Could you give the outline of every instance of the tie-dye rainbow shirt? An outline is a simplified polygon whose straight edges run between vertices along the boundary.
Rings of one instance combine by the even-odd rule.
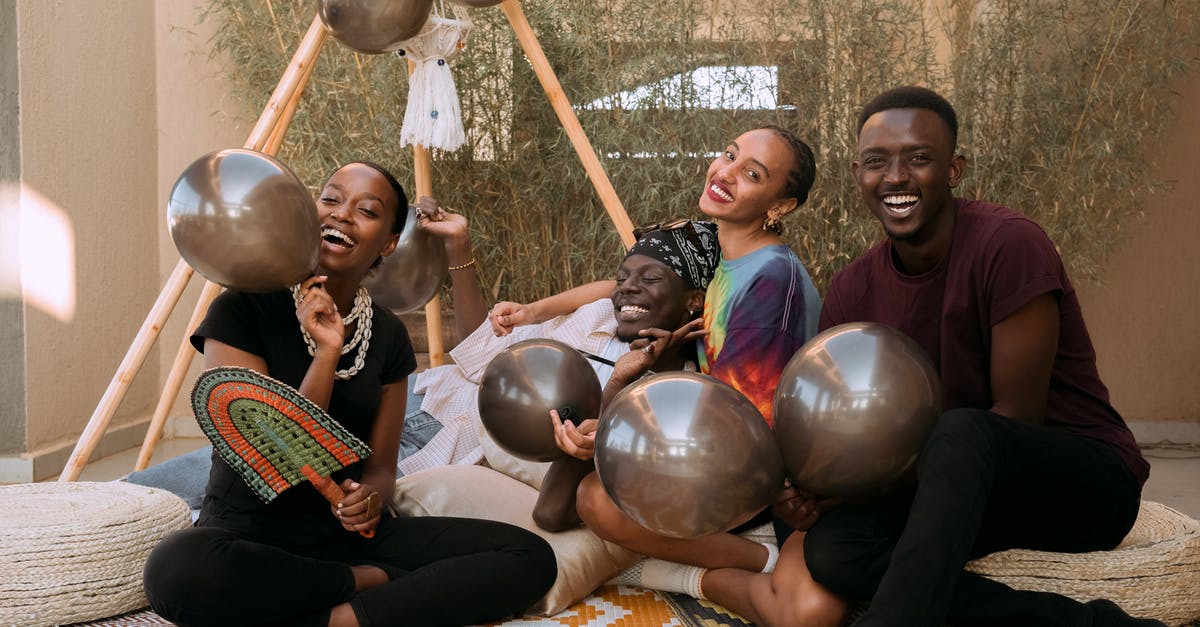
[[[768,424],[773,426],[773,398],[782,371],[797,349],[816,333],[821,306],[820,298],[805,268],[792,250],[785,245],[766,246],[733,261],[722,259],[707,290],[704,312],[704,326],[708,333],[701,341],[699,354],[701,371],[728,383],[748,397],[762,413]]]

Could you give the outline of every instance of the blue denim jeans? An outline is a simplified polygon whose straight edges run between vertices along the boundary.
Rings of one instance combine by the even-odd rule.
[[[425,395],[414,393],[415,376],[411,376],[408,380],[408,397],[406,405],[406,411],[398,458],[400,460],[412,455],[423,447],[442,429],[443,425],[427,412],[421,410],[421,404]],[[403,476],[403,473],[397,470],[397,476]]]

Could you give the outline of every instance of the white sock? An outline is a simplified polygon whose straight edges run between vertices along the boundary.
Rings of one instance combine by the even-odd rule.
[[[654,590],[681,593],[700,599],[705,599],[701,589],[701,580],[707,569],[652,558],[648,558],[626,570],[608,582],[630,586],[636,586]]]
[[[779,550],[774,543],[766,542],[759,543],[768,550],[768,557],[766,563],[760,572],[763,573],[769,573],[773,572],[777,563],[779,556]]]
[[[622,585],[634,587],[641,585],[641,576],[644,564],[647,559],[644,558],[633,565],[605,582],[607,585]]]

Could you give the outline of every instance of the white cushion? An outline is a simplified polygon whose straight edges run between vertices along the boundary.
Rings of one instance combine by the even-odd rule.
[[[505,522],[533,531],[548,541],[554,551],[558,564],[558,578],[548,593],[528,611],[552,616],[586,597],[603,583],[640,559],[639,555],[601,539],[584,527],[557,533],[541,530],[534,524],[531,514],[539,493],[532,487],[490,468],[468,465],[455,465],[424,470],[399,479],[396,485],[395,506],[402,515],[470,517]]]

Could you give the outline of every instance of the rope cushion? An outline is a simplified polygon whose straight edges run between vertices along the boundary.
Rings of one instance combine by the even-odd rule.
[[[1115,550],[1073,554],[1016,549],[991,554],[966,564],[968,569],[1017,589],[1054,592],[1082,601],[1104,598],[1114,601],[1131,615],[1156,619],[1172,625],[1182,624],[1200,618],[1200,522],[1159,503],[1143,501],[1134,527]]]
[[[165,534],[191,526],[190,512],[185,502],[170,492],[121,482],[61,482],[0,486],[0,588],[0,624],[41,625],[80,622],[121,614],[147,605],[142,586],[142,568],[151,549]]]

